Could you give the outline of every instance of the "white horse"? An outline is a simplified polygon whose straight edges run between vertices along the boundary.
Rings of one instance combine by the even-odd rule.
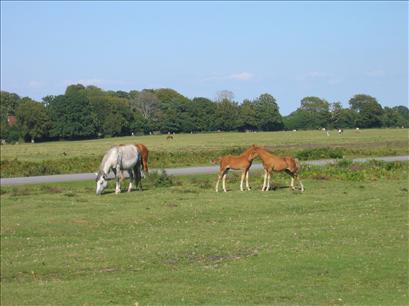
[[[116,184],[115,193],[117,194],[121,192],[120,185],[120,175],[122,170],[127,170],[129,174],[130,180],[128,191],[129,193],[132,188],[132,182],[138,185],[141,179],[141,155],[135,145],[123,145],[113,146],[104,156],[99,169],[96,180],[97,185],[95,194],[100,195],[107,186],[107,178],[110,171],[112,170],[115,176]]]

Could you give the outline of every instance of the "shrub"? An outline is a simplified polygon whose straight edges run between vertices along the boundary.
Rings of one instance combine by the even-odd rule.
[[[303,160],[312,160],[328,158],[343,158],[343,153],[342,149],[338,148],[334,148],[324,147],[323,148],[319,148],[307,149],[297,152],[295,155],[298,159]]]
[[[164,169],[162,169],[161,172],[154,172],[150,173],[147,179],[147,183],[155,187],[169,187],[174,185],[175,183],[173,177],[168,175]]]
[[[20,135],[20,134],[19,130],[15,124],[8,129],[7,139],[5,140],[9,143],[15,143],[19,141]]]

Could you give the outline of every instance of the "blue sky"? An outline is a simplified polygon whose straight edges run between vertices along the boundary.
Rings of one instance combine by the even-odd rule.
[[[1,89],[40,100],[44,96],[62,94],[68,84],[78,83],[95,85],[107,90],[140,90],[144,88],[172,88],[189,97],[202,96],[214,99],[219,90],[231,90],[237,101],[255,98],[266,91],[277,99],[281,113],[285,115],[295,110],[303,97],[313,95],[325,98],[330,102],[339,101],[346,107],[353,94],[364,93],[375,96],[383,106],[408,105],[408,2],[402,2],[20,2],[7,2],[1,1]]]

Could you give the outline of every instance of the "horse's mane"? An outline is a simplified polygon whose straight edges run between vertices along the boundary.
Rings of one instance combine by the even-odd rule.
[[[109,155],[113,149],[117,147],[118,146],[112,146],[105,154],[101,162],[99,169],[101,171],[103,170],[103,166],[104,166],[107,160]]]

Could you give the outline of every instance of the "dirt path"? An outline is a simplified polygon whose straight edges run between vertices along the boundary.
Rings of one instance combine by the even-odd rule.
[[[16,185],[45,183],[64,182],[74,181],[91,180],[95,179],[95,173],[82,173],[80,174],[66,174],[62,175],[40,176],[10,178],[0,178],[0,186]],[[218,173],[218,166],[201,166],[199,167],[169,168],[165,168],[166,174],[177,176]],[[385,161],[389,162],[394,161],[409,161],[409,156],[388,156],[386,157],[358,158],[353,160],[355,162],[365,162],[372,159]],[[338,160],[332,159],[328,159],[324,160],[305,161],[301,164],[318,165],[325,165],[334,163]],[[258,163],[254,163],[251,169],[256,170],[262,169],[262,165]],[[158,169],[151,169],[152,172],[160,170]],[[112,172],[110,177],[113,177]]]

